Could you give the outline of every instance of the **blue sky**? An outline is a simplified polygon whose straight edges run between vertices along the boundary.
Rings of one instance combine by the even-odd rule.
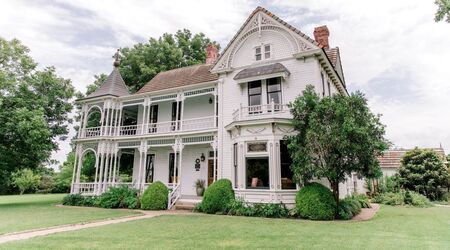
[[[172,33],[179,29],[187,28],[194,32],[202,32],[221,44],[223,48],[256,6],[261,5],[312,37],[313,27],[325,24],[330,28],[330,45],[340,47],[346,81],[350,91],[360,90],[365,93],[374,112],[382,114],[382,122],[387,125],[387,138],[398,147],[438,147],[440,143],[450,153],[450,83],[448,79],[450,51],[450,24],[433,22],[435,7],[432,1],[415,0],[377,1],[340,0],[328,1],[323,0],[245,1],[215,1],[211,0],[189,1],[124,1],[96,1],[92,0],[72,1],[65,0],[51,1],[12,1],[0,0],[0,36],[7,39],[18,38],[31,49],[31,54],[42,67],[53,65],[61,76],[72,79],[74,86],[81,91],[92,81],[95,74],[108,73],[112,70],[112,56],[117,48],[131,46],[136,43],[147,41],[149,37],[158,37],[165,32]],[[68,142],[62,142],[60,150],[53,155],[56,160],[63,161],[70,148]]]

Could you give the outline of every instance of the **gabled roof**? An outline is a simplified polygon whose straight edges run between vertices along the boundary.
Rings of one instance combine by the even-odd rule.
[[[243,24],[230,41],[224,49],[222,53],[220,55],[213,67],[217,64],[226,53],[225,53],[244,29],[247,25],[257,13],[261,11],[280,23],[292,31],[296,33],[308,41],[317,46],[321,48],[322,46],[317,42],[293,26],[289,24],[283,20],[266,9],[260,6],[258,6],[250,15]]]
[[[378,157],[379,162],[381,168],[399,168],[401,164],[401,160],[405,153],[413,149],[391,149],[393,150],[388,150],[383,153],[383,155]],[[444,158],[445,158],[445,153],[443,149],[441,148],[429,148],[429,150],[431,150],[435,152],[440,156]]]
[[[113,96],[117,97],[121,96],[125,96],[130,94],[126,85],[119,71],[118,66],[117,68],[116,65],[111,73],[98,89],[84,98],[82,99],[88,99],[96,97],[105,96]]]
[[[286,67],[280,63],[275,63],[273,64],[272,64],[261,66],[251,68],[247,68],[239,72],[233,79],[236,80],[244,79],[254,77],[265,75],[268,75],[277,73],[286,72],[287,74],[291,74],[290,73]]]
[[[212,64],[200,64],[174,69],[168,71],[160,72],[143,87],[139,90],[136,94],[174,88],[206,82],[218,80],[218,75],[210,72]]]

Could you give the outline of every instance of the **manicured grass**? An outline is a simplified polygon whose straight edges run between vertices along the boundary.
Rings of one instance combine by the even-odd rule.
[[[441,207],[425,208],[413,208],[382,206],[380,211],[373,220],[364,222],[337,221],[329,222],[323,222],[299,220],[271,219],[207,215],[165,216],[89,229],[46,236],[18,242],[12,242],[4,245],[0,245],[0,249],[87,249],[213,249],[217,248],[236,249],[274,248],[281,249],[309,249],[313,248],[326,249],[450,249],[450,209]]]
[[[52,226],[82,222],[128,215],[134,212],[122,211],[108,209],[88,208],[60,207],[54,205],[61,203],[64,194],[50,194],[42,195],[24,195],[0,196],[0,234],[1,234]]]

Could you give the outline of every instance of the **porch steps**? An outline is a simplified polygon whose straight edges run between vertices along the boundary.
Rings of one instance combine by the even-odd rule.
[[[182,196],[175,204],[173,208],[175,210],[187,210],[191,211],[194,210],[195,206],[202,201],[202,197],[192,196]]]

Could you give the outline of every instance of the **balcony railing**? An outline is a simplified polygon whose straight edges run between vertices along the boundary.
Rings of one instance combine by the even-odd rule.
[[[81,136],[82,138],[102,136],[134,136],[139,135],[162,134],[184,132],[195,131],[216,128],[216,116],[207,116],[209,117],[204,117],[189,119],[178,121],[173,121],[154,123],[120,126],[118,129],[118,135],[116,132],[116,127],[107,126],[101,127],[85,128]]]
[[[238,109],[233,112],[232,116],[234,121],[248,120],[258,118],[268,118],[272,117],[291,118],[290,114],[289,109],[286,104],[270,103],[272,104],[260,105],[246,106],[242,106]]]

